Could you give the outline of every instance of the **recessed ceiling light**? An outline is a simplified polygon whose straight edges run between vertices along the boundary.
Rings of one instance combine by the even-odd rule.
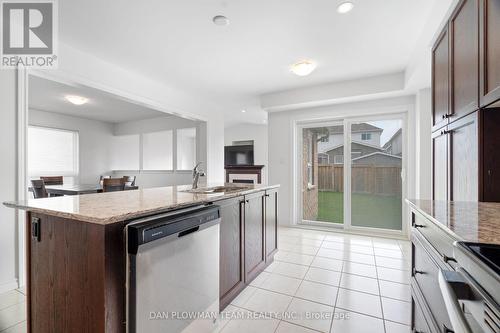
[[[82,97],[83,96],[71,95],[66,95],[65,98],[66,100],[75,105],[82,105],[88,102],[88,98]]]
[[[312,73],[315,69],[317,65],[313,61],[309,60],[304,60],[296,63],[290,66],[290,70],[295,74],[299,76],[306,76]]]
[[[216,15],[218,16],[214,16],[212,20],[214,24],[221,26],[224,26],[229,25],[229,19],[226,17],[222,15]]]
[[[245,110],[241,110],[242,113],[245,113],[247,111]]]
[[[338,13],[344,14],[350,12],[353,8],[354,7],[354,3],[350,2],[342,2],[337,8]]]

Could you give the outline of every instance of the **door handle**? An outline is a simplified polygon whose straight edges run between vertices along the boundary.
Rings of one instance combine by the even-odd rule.
[[[463,333],[473,333],[463,313],[458,299],[456,290],[461,290],[463,291],[468,289],[467,283],[460,273],[452,271],[439,270],[438,279],[439,287],[444,300],[445,305],[453,330],[452,332]],[[451,330],[446,328],[445,332]]]
[[[412,226],[415,228],[425,228],[425,225],[415,224]]]

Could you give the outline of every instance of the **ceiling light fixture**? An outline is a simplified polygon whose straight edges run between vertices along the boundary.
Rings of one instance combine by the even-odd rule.
[[[290,66],[290,71],[299,76],[306,76],[312,73],[315,69],[317,65],[313,61],[309,60],[305,60],[295,63]]]
[[[73,95],[66,95],[65,98],[66,100],[75,105],[82,105],[87,103],[89,99],[81,96]]]
[[[225,26],[229,25],[229,19],[226,17],[222,15],[216,15],[218,16],[214,16],[212,20],[215,25],[221,26]]]
[[[242,113],[245,113],[247,111],[245,110],[241,110]]]
[[[340,4],[339,5],[337,8],[337,12],[343,14],[350,12],[353,8],[354,7],[354,3],[348,1]]]

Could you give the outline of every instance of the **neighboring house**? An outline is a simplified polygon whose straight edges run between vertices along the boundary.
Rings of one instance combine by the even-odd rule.
[[[380,140],[383,129],[366,123],[361,123],[359,124],[352,124],[351,131],[351,137],[352,141],[366,144],[374,146],[380,147]],[[321,137],[318,143],[318,152],[325,152],[341,145],[344,143],[344,128],[342,124],[337,126],[331,126],[327,128],[330,135],[325,135]]]
[[[325,163],[326,164],[340,164],[344,163],[344,146],[345,145],[341,144],[336,147],[334,147],[320,154],[322,156],[319,160],[321,164]],[[353,142],[351,145],[351,154],[353,159],[362,156],[370,154],[376,152],[382,152],[382,148],[377,146],[372,145],[359,142]],[[328,162],[323,162],[326,160],[322,157],[325,155],[328,156]]]
[[[385,167],[390,166],[397,167],[401,167],[402,163],[402,157],[395,155],[391,155],[384,152],[375,152],[369,154],[352,159],[352,164],[363,165],[383,166]]]
[[[387,154],[402,156],[402,144],[403,146],[402,139],[402,129],[399,129],[388,141],[388,142],[384,144],[383,149]]]

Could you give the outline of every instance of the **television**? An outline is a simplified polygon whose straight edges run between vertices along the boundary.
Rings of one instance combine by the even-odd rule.
[[[243,166],[254,165],[254,145],[235,145],[233,146],[225,146],[225,166]]]

